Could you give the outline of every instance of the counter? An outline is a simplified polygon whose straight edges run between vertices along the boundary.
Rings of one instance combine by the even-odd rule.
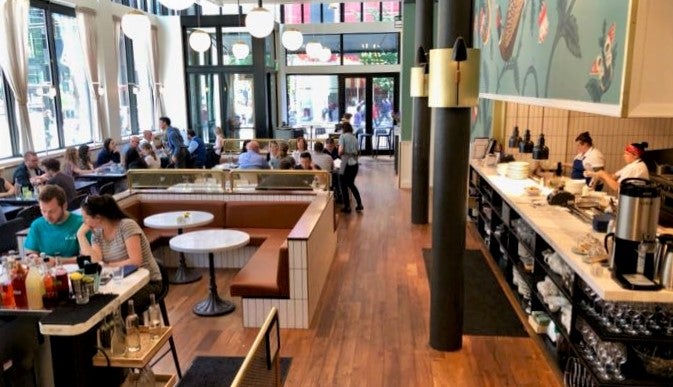
[[[602,241],[606,234],[593,231],[591,226],[581,221],[571,214],[565,208],[558,206],[551,206],[547,204],[544,190],[539,196],[530,196],[525,193],[524,188],[538,183],[528,179],[518,180],[498,175],[494,167],[483,167],[479,160],[472,160],[469,165],[501,196],[503,200],[527,222],[535,232],[539,234],[564,260],[601,298],[607,301],[642,302],[673,303],[673,291],[668,290],[652,291],[637,291],[624,289],[610,277],[610,272],[606,268],[601,276],[596,276],[591,273],[590,266],[582,261],[582,256],[572,252],[571,249],[579,239],[588,233],[592,234]]]

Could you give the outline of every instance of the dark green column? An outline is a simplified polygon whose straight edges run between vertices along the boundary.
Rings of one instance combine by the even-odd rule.
[[[463,265],[465,246],[467,175],[469,160],[470,108],[433,108],[435,141],[434,156],[431,293],[430,318],[430,344],[432,348],[444,351],[454,351],[462,348],[464,294]],[[457,37],[462,36],[468,45],[472,46],[471,28],[472,12],[472,1],[439,0],[438,9],[437,48],[452,48]]]
[[[428,106],[428,97],[415,97],[411,99],[413,104],[412,129],[412,186],[411,219],[413,224],[428,224],[429,166],[430,144],[430,124],[431,110]],[[417,0],[415,12],[415,49],[421,47],[427,52],[432,46],[433,4],[433,0]],[[416,66],[421,65],[417,57]]]

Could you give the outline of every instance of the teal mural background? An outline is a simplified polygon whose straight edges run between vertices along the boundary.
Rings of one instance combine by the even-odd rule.
[[[507,96],[518,96],[567,100],[614,105],[620,105],[622,76],[624,70],[627,26],[630,0],[475,0],[474,33],[474,46],[482,49],[480,92]],[[517,14],[519,22],[516,29],[507,26],[515,19]],[[511,36],[508,31],[516,32]],[[613,33],[610,27],[614,24]]]

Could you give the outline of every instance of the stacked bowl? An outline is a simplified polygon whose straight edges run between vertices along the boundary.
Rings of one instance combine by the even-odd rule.
[[[528,177],[530,170],[530,164],[527,162],[521,161],[512,162],[508,163],[508,167],[507,174],[508,177],[514,179],[525,179]]]

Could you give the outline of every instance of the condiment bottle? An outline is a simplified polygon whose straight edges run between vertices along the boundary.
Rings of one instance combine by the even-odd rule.
[[[39,269],[39,266],[34,258],[29,259],[29,267],[25,282],[26,284],[26,294],[28,306],[29,309],[43,309],[43,300],[42,298],[45,293],[45,290],[42,276]]]
[[[15,303],[17,308],[28,308],[28,302],[26,288],[26,280],[27,272],[19,260],[14,265],[12,281],[12,284],[14,292]]]

